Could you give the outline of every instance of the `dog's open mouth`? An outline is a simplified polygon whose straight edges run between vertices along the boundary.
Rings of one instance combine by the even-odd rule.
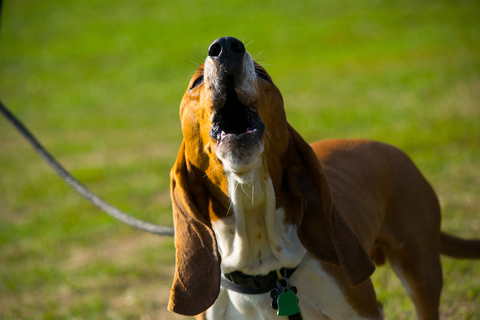
[[[231,141],[235,141],[243,146],[249,142],[256,142],[260,139],[265,129],[265,125],[260,119],[255,109],[240,102],[238,98],[233,85],[227,85],[227,96],[225,104],[223,107],[217,110],[213,118],[213,123],[210,132],[210,136],[215,139],[218,145],[227,140]]]

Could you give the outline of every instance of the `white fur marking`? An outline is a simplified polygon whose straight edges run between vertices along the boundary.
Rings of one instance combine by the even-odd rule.
[[[262,162],[258,161],[255,167],[246,175],[240,178],[227,170],[229,195],[234,215],[212,222],[217,237],[222,258],[222,272],[227,273],[235,271],[241,271],[247,274],[266,274],[271,271],[286,267],[294,267],[299,264],[306,251],[300,242],[296,233],[296,226],[284,224],[285,210],[281,208],[275,211],[275,201],[273,185],[270,178],[265,179]],[[236,231],[233,235],[229,232],[232,228]]]

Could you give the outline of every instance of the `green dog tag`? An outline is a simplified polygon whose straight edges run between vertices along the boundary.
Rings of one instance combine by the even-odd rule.
[[[277,299],[278,307],[277,315],[282,316],[290,316],[296,314],[300,312],[300,310],[298,306],[298,301],[296,296],[294,292],[290,290],[285,290],[284,288],[280,294]]]

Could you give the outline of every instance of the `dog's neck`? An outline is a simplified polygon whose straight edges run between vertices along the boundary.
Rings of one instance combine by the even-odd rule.
[[[297,266],[300,262],[306,251],[301,244],[296,233],[296,226],[285,223],[285,208],[276,208],[275,192],[265,164],[261,159],[246,173],[240,174],[225,170],[227,176],[229,196],[231,205],[227,217],[212,222],[217,238],[222,259],[222,273],[237,271],[254,275],[266,274],[271,271],[285,267],[289,268]]]

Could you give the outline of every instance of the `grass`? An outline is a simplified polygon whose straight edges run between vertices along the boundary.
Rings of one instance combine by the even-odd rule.
[[[17,0],[4,2],[0,39],[0,98],[16,113],[68,170],[104,199],[141,219],[172,226],[168,176],[182,138],[177,108],[189,79],[204,58],[209,44],[219,36],[231,35],[250,43],[247,50],[268,69],[284,96],[288,120],[308,141],[336,137],[361,137],[384,141],[405,149],[436,189],[442,202],[444,230],[467,237],[480,237],[480,2],[473,0],[456,1],[370,0],[359,2],[335,1],[177,1],[169,3],[150,0],[126,1],[35,1]],[[135,231],[113,220],[76,195],[48,168],[6,121],[0,118],[0,319],[178,319],[165,310],[173,275],[174,241]],[[441,305],[442,319],[480,319],[480,262],[443,259],[445,282]],[[384,303],[387,319],[412,319],[415,311],[403,288],[387,266],[382,268],[373,276],[379,299]]]

